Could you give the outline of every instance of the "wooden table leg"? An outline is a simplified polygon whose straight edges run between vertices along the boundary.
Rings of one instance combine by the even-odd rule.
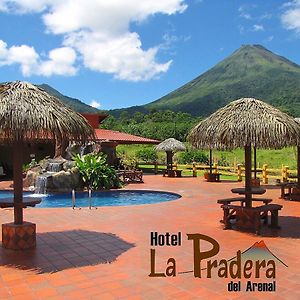
[[[254,226],[254,230],[256,234],[260,234],[260,226],[261,228],[260,221],[260,213],[258,212],[256,213],[254,213],[254,224],[253,224]]]
[[[283,199],[284,199],[285,195],[285,188],[282,184],[281,186],[281,194],[280,198]]]
[[[273,210],[275,211],[271,211],[271,227],[274,228],[280,228],[278,224],[278,210]]]
[[[292,188],[290,187],[288,187],[288,198],[287,196],[288,200],[292,200],[291,199]]]
[[[262,213],[261,217],[263,220],[263,224],[266,225],[268,224],[268,212],[267,211]]]
[[[230,221],[229,208],[223,208],[224,216],[223,215],[224,230],[226,229],[230,229],[231,227]]]

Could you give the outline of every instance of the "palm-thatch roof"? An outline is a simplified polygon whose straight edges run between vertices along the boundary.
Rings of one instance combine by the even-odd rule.
[[[49,94],[44,90],[26,82],[17,81],[5,83],[0,85],[0,138],[6,141],[10,141],[22,139],[26,140],[52,138],[59,136],[63,139],[84,140],[94,136],[94,131],[85,118],[75,112],[66,106],[55,97]]]
[[[251,98],[242,98],[232,102],[217,111],[197,125],[189,134],[188,139],[194,147],[206,149],[212,148],[219,149],[232,149],[251,145],[260,148],[280,148],[291,145],[296,145],[300,139],[300,127],[293,118],[270,105],[262,101]]]
[[[186,149],[185,145],[181,142],[173,138],[168,138],[156,146],[155,145],[155,150],[158,151],[174,152],[179,151],[185,151]]]

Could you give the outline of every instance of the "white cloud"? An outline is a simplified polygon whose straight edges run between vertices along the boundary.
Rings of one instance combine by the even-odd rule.
[[[159,49],[162,50],[168,51],[168,53],[171,53],[170,50],[175,47],[173,46],[176,44],[184,42],[187,42],[192,38],[191,35],[182,35],[178,36],[174,34],[168,32],[164,34],[163,35],[162,37],[163,43],[159,45]]]
[[[54,49],[50,51],[47,60],[42,60],[39,55],[34,48],[26,45],[8,47],[4,41],[0,40],[0,66],[19,64],[23,76],[40,75],[46,76],[55,75],[73,75],[77,72],[73,65],[76,59],[76,55],[74,50],[66,47]]]
[[[48,60],[41,63],[39,69],[40,74],[45,76],[58,75],[62,75],[67,76],[76,74],[77,70],[74,66],[76,59],[76,55],[75,51],[71,48],[67,47],[64,47],[60,48],[54,49],[49,52],[49,58]]]
[[[239,14],[240,17],[245,19],[247,20],[251,20],[252,18],[252,16],[246,11],[246,7],[244,6],[240,6],[238,10]]]
[[[251,15],[248,13],[242,12],[242,14],[241,12],[239,16],[245,19],[250,20],[252,19]]]
[[[158,1],[140,0],[70,0],[0,0],[6,10],[16,13],[40,13],[48,33],[63,36],[63,46],[74,49],[81,56],[84,66],[95,71],[113,74],[115,78],[132,81],[147,80],[154,78],[168,70],[173,61],[159,62],[157,57],[159,49],[159,45],[143,50],[141,38],[138,33],[130,31],[130,24],[143,22],[155,14],[163,14],[170,15],[183,12],[187,6],[183,0],[162,0]],[[54,59],[49,56],[50,60],[42,65],[43,72],[49,76],[53,73],[55,62],[61,59],[63,52],[60,52]],[[69,74],[74,74],[75,70],[74,68],[61,68]],[[75,60],[67,61],[65,65],[70,66]],[[64,73],[62,70],[57,72]]]
[[[100,108],[101,107],[101,103],[96,100],[92,100],[92,101],[89,105],[95,108]]]
[[[244,34],[245,32],[245,27],[243,25],[240,25],[239,24],[238,29],[240,33],[240,34]]]
[[[300,0],[295,0],[291,2],[287,2],[284,7],[287,8],[288,8],[281,16],[281,20],[283,25],[286,29],[293,30],[297,33],[300,34]]]
[[[263,25],[255,24],[254,24],[252,28],[253,31],[264,31],[264,26]]]
[[[92,70],[97,71],[114,74],[115,78],[133,81],[147,80],[152,78],[159,73],[167,71],[172,61],[161,64],[156,62],[155,57],[159,48],[151,48],[145,51],[141,47],[141,42],[137,33],[128,33],[112,38],[108,40],[101,35],[95,33],[85,32],[71,34],[65,41],[66,45],[74,47],[82,54],[84,65]]]
[[[257,21],[268,20],[272,18],[274,16],[270,13],[268,12],[266,12],[261,15],[260,16],[257,12],[257,5],[253,4],[244,4],[238,8],[239,17],[246,19],[248,21]]]
[[[0,11],[7,12],[8,10],[7,4],[5,0],[0,0]]]
[[[8,47],[6,43],[4,41],[0,40],[0,64],[1,66],[8,65],[19,64],[20,66],[21,71],[24,76],[28,76],[32,74],[37,65],[39,56],[36,52],[33,47],[30,47],[26,45]]]
[[[268,37],[267,36],[266,42],[271,42],[274,38],[274,36],[272,35]]]
[[[283,8],[288,8],[294,5],[294,2],[293,4],[294,1],[290,1],[292,2],[287,2],[282,4],[281,7],[281,8],[285,9]]]
[[[273,15],[270,13],[266,13],[259,17],[260,20],[268,20],[272,19]]]
[[[40,12],[47,8],[49,2],[58,2],[59,0],[54,1],[42,0],[0,0],[0,10],[4,11],[15,12],[22,14],[34,12]]]

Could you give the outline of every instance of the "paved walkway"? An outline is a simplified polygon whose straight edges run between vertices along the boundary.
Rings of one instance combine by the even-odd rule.
[[[128,185],[129,189],[165,190],[181,193],[182,199],[158,204],[124,207],[103,207],[91,210],[87,209],[75,210],[64,208],[57,209],[27,208],[25,212],[25,220],[37,223],[37,248],[23,253],[0,249],[0,299],[150,299],[291,299],[300,299],[300,202],[291,202],[278,199],[280,193],[278,189],[270,188],[264,196],[273,198],[273,202],[285,206],[280,213],[280,224],[283,228],[277,232],[266,230],[262,236],[229,230],[224,231],[220,222],[222,212],[215,200],[231,195],[230,188],[242,186],[235,182],[207,183],[201,178],[164,178],[159,175],[145,176],[145,184]],[[229,259],[235,256],[238,250],[243,251],[262,239],[269,249],[289,267],[287,268],[280,263],[276,263],[276,292],[245,292],[245,283],[242,279],[242,292],[227,292],[227,285],[232,278],[217,278],[217,271],[213,271],[212,278],[206,278],[204,269],[202,278],[194,278],[193,273],[177,274],[181,272],[193,270],[193,242],[187,239],[186,233],[200,233],[214,238],[220,245],[220,253],[212,259]],[[182,246],[150,247],[150,231],[177,233],[182,232]],[[156,273],[165,271],[168,258],[173,257],[176,261],[176,277],[150,278],[150,248],[156,248]],[[13,221],[12,209],[1,209],[0,213],[1,223]],[[209,250],[210,246],[206,241],[201,244],[202,251]],[[0,188],[6,185],[1,183]]]

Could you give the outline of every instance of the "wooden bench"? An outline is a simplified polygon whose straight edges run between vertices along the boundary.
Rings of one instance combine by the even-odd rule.
[[[163,176],[164,178],[167,174],[168,177],[182,177],[182,170],[164,170],[163,172]]]
[[[176,177],[182,177],[182,170],[175,170]]]
[[[221,207],[224,213],[223,217],[224,229],[231,229],[232,225],[230,221],[235,214],[236,226],[238,229],[242,229],[254,231],[256,234],[260,234],[261,224],[261,219],[263,219],[266,226],[268,223],[268,212],[270,212],[271,218],[270,228],[280,228],[278,225],[278,211],[282,209],[282,205],[274,204],[269,204],[256,207],[247,207],[235,205],[227,204],[223,204]]]
[[[233,202],[240,202],[241,206],[245,206],[246,201],[245,197],[236,197],[234,198],[229,198],[221,199],[217,200],[217,203],[220,204],[226,204],[224,205],[231,204]],[[273,199],[263,198],[252,198],[252,201],[257,202],[262,202],[266,205],[273,201],[271,200]]]
[[[121,170],[123,171],[118,171],[117,173],[121,181],[122,181],[125,183],[143,183],[143,171],[135,170]]]
[[[234,198],[229,198],[221,199],[217,200],[217,203],[220,204],[225,205],[230,204],[233,202],[240,202],[240,204],[243,208],[245,206],[246,202],[246,201],[245,197],[238,197]],[[255,202],[263,202],[265,206],[266,205],[270,203],[271,201],[272,203],[272,199],[266,198],[252,198],[252,201]],[[265,213],[261,216],[263,220],[267,218],[267,213]],[[235,219],[236,216],[232,214],[231,219]],[[219,221],[222,223],[225,221],[223,219]]]
[[[175,173],[174,170],[169,170],[167,169],[163,171],[163,177],[167,176],[168,177],[175,177]]]
[[[220,182],[220,179],[221,173],[215,173],[209,174],[211,173],[206,173],[205,172],[204,177],[208,182]]]
[[[297,187],[297,183],[285,182],[281,183],[279,185],[281,189],[281,194],[280,198],[283,199],[291,200],[292,190],[293,188]],[[287,189],[287,194],[286,192]]]

